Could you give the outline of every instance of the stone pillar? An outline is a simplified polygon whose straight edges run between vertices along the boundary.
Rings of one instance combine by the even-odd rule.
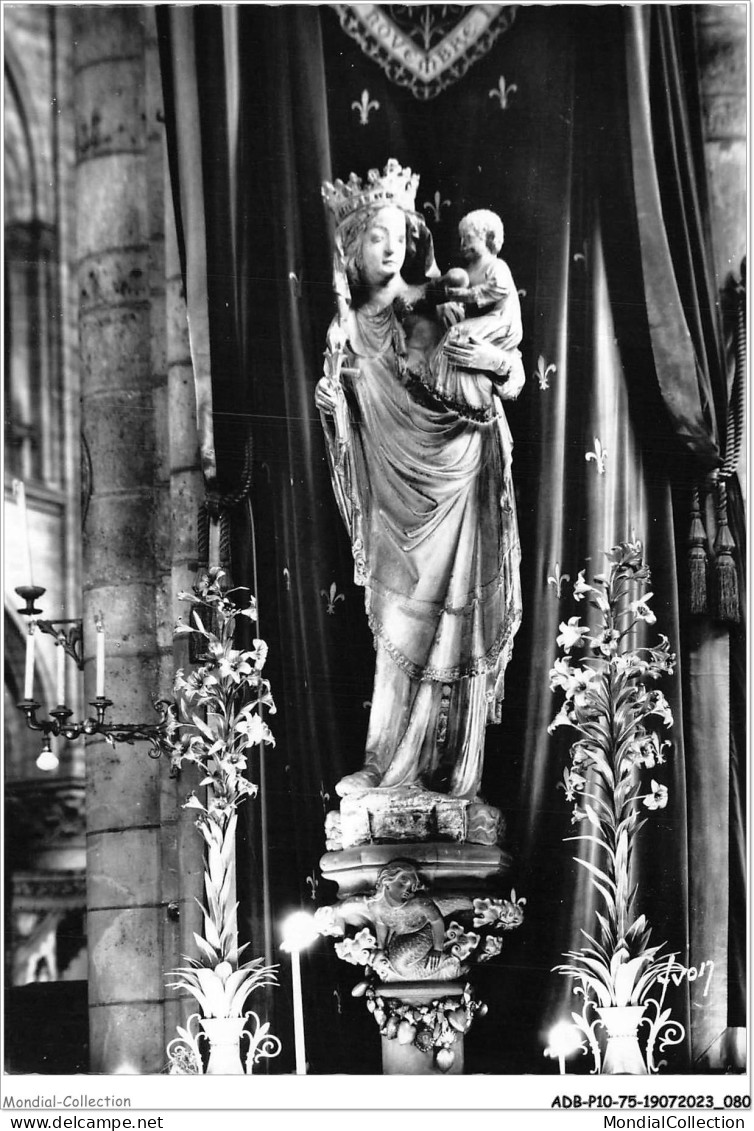
[[[84,621],[87,699],[93,698],[94,614],[104,613],[107,633],[106,691],[115,702],[111,716],[125,723],[155,719],[151,695],[161,686],[156,615],[160,579],[156,559],[156,535],[161,512],[155,492],[159,460],[155,426],[150,284],[149,150],[145,98],[145,9],[107,6],[77,8],[73,16],[77,166],[77,246],[83,425],[92,460],[92,492],[84,535]],[[161,893],[161,764],[147,756],[145,744],[110,746],[97,737],[87,745],[87,886],[91,1070],[95,1072],[159,1072],[165,1064],[163,1019],[164,985],[162,937],[165,916]]]
[[[738,277],[741,260],[746,250],[746,223],[747,207],[746,184],[747,38],[747,13],[745,4],[701,4],[694,8],[700,69],[705,158],[709,188],[713,247],[718,285],[722,287],[731,272]]]
[[[61,595],[61,615],[66,618],[81,618],[82,547],[81,543],[82,511],[81,391],[79,356],[78,309],[75,281],[76,259],[76,202],[75,115],[73,103],[73,47],[71,21],[68,14],[57,8],[50,12],[53,30],[55,87],[57,113],[53,114],[54,149],[58,246],[58,279],[57,346],[61,378],[62,476],[66,498],[62,543],[64,591]],[[80,719],[86,716],[83,682],[80,671],[71,664],[67,666],[66,701],[74,711],[74,718]],[[83,739],[62,744],[61,764],[72,776],[83,782],[85,775],[85,745]]]

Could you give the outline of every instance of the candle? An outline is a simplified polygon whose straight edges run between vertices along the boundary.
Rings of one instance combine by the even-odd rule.
[[[294,1007],[294,1034],[296,1075],[306,1075],[306,1063],[301,974],[300,969],[300,955],[298,949],[291,951],[292,973],[293,1003]]]
[[[284,940],[281,947],[291,954],[292,987],[293,993],[295,1059],[297,1075],[306,1075],[306,1062],[303,1005],[300,963],[300,950],[309,945],[319,936],[313,915],[300,911],[292,914],[286,921],[283,928]]]
[[[35,637],[35,622],[30,619],[26,645],[25,668],[24,693],[24,700],[31,701],[33,697],[34,661]]]
[[[12,484],[13,490],[18,506],[26,557],[26,567],[29,586],[33,585],[33,573],[30,534],[24,484],[22,480],[14,479]]]
[[[61,632],[57,638],[57,704],[62,707],[65,703],[65,696],[66,692],[65,683],[65,650],[63,646],[64,637]]]
[[[97,698],[104,698],[105,674],[105,638],[104,621],[101,613],[99,613],[95,621],[96,627],[96,686],[95,693]]]
[[[221,566],[220,555],[220,521],[212,519],[210,522],[209,533],[209,555],[208,564],[210,568]]]

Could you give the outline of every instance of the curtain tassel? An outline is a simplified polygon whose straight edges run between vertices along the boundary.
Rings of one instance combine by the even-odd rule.
[[[702,521],[701,514],[699,490],[695,488],[692,496],[691,513],[691,522],[688,539],[689,601],[689,611],[691,615],[705,615],[708,611],[707,583],[708,573],[708,560],[706,532]]]
[[[715,564],[715,615],[718,620],[737,624],[740,620],[740,611],[738,575],[734,554],[736,546],[728,524],[727,501],[727,488],[722,480],[717,487],[717,511],[718,529],[714,547],[716,557]]]

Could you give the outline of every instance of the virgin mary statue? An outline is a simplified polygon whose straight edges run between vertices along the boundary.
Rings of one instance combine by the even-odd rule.
[[[460,345],[445,333],[435,306],[444,296],[426,222],[413,208],[419,177],[391,159],[382,175],[372,169],[365,184],[355,176],[323,186],[323,197],[335,221],[335,287],[339,310],[329,329],[324,377],[318,384],[315,398],[324,426],[335,495],[351,539],[357,583],[365,588],[365,605],[376,648],[376,669],[363,768],[343,778],[335,787],[341,796],[377,788],[411,786],[474,800],[479,796],[486,724],[500,722],[505,672],[521,617],[520,550],[511,473],[511,439],[502,404],[521,388],[506,376],[505,358],[496,346],[470,339]],[[479,392],[472,405],[443,399],[429,380],[430,369],[440,356],[478,378]]]

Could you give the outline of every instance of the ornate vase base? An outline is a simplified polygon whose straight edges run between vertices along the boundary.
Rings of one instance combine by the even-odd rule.
[[[607,1045],[601,1070],[602,1074],[618,1074],[647,1075],[648,1071],[637,1036],[638,1027],[644,1012],[644,1006],[612,1007],[596,1008],[607,1032]]]
[[[210,1048],[209,1058],[205,1075],[244,1075],[245,1071],[240,1052],[240,1043],[245,1024],[245,1017],[233,1017],[225,1018],[203,1018],[200,1023],[209,1040]]]

